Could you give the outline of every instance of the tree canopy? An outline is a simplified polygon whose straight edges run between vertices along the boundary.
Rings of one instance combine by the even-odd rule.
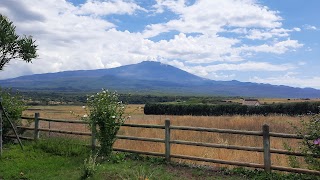
[[[35,45],[35,40],[33,40],[31,36],[26,36],[25,34],[22,38],[18,35],[17,35],[15,30],[16,28],[10,20],[5,16],[1,14],[0,15],[0,71],[3,70],[4,66],[8,63],[13,59],[21,59],[26,62],[31,62],[32,60],[33,59],[37,57],[37,45]]]

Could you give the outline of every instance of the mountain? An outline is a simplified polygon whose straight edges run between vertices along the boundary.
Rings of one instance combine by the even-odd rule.
[[[320,90],[309,88],[295,88],[287,86],[279,86],[267,84],[260,84],[247,82],[231,81],[215,81],[199,77],[169,65],[151,61],[145,61],[140,63],[107,69],[70,71],[23,76],[16,78],[4,80],[0,80],[0,86],[5,87],[11,87],[16,89],[25,90],[50,91],[65,91],[88,92],[100,90],[102,88],[116,90],[120,92],[141,93],[146,93],[150,94],[157,93],[168,94],[191,95],[212,95],[235,96],[260,97],[302,98],[320,98]]]

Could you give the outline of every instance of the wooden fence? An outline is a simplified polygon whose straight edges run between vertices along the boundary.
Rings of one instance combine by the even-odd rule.
[[[279,154],[295,156],[304,156],[304,154],[290,151],[270,148],[270,137],[274,137],[296,139],[303,139],[299,136],[294,134],[288,134],[269,132],[269,126],[264,124],[261,131],[248,131],[225,129],[179,126],[174,126],[170,125],[170,120],[165,120],[165,125],[130,124],[125,124],[122,126],[140,128],[165,129],[165,139],[155,138],[149,138],[118,135],[117,138],[121,139],[143,141],[163,143],[165,144],[165,153],[139,151],[135,150],[114,148],[115,151],[134,153],[156,156],[165,157],[168,162],[173,158],[183,159],[221,164],[240,166],[263,169],[267,172],[274,170],[299,173],[305,173],[309,174],[320,175],[320,171],[297,168],[293,168],[280,166],[273,166],[271,160],[271,154]],[[228,149],[246,151],[261,152],[264,156],[264,164],[260,164],[244,162],[220,160],[221,159],[213,159],[198,157],[175,154],[170,153],[171,144],[179,144],[193,146],[197,146]],[[170,140],[170,133],[172,130],[205,132],[222,133],[243,135],[258,136],[262,137],[263,147],[251,147],[219,144],[174,140]],[[21,139],[38,140],[40,131],[79,135],[91,136],[92,141],[91,142],[92,148],[96,148],[95,132],[81,132],[67,131],[55,129],[39,128],[39,121],[57,122],[64,123],[87,124],[86,122],[78,120],[63,120],[40,118],[39,113],[35,113],[35,117],[22,117],[22,119],[34,119],[34,127],[17,127],[19,128],[34,131],[34,137],[21,137]]]

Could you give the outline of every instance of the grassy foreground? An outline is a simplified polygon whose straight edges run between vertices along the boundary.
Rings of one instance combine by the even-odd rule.
[[[84,161],[90,154],[89,150],[79,145],[67,145],[69,142],[61,140],[54,142],[50,142],[44,141],[36,143],[25,142],[24,151],[17,145],[6,145],[2,156],[0,159],[0,179],[8,180],[15,179],[31,179],[36,180],[47,179],[51,180],[78,179],[85,179],[83,176],[84,172]],[[88,179],[132,179],[136,180],[159,179],[169,180],[182,179],[245,179],[235,176],[225,175],[221,172],[205,170],[197,168],[193,168],[169,164],[164,163],[162,159],[156,158],[147,158],[132,154],[117,153],[112,156],[111,160],[100,162],[93,176],[89,177]],[[58,147],[55,145],[59,142],[62,146]]]
[[[84,160],[88,158],[91,153],[89,149],[82,145],[80,141],[58,138],[38,141],[37,143],[31,142],[25,142],[24,151],[17,145],[10,144],[5,146],[2,157],[0,157],[0,180],[22,179],[43,180],[41,179],[52,180],[59,180],[95,179],[99,180],[103,179],[140,180],[163,180],[206,179],[242,180],[246,179],[275,180],[279,179],[283,180],[298,179],[313,180],[320,179],[320,177],[309,176],[298,174],[283,174],[273,173],[269,174],[262,171],[237,168],[231,170],[205,167],[192,167],[181,164],[169,164],[164,162],[163,158],[157,158],[141,156],[134,154],[114,153],[110,159],[102,161],[101,159],[96,161],[98,163],[92,176],[88,177],[84,177]]]

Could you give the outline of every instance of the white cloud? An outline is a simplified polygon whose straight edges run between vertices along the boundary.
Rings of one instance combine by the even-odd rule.
[[[302,30],[299,28],[294,28],[290,30],[289,29],[279,28],[275,28],[273,29],[252,29],[247,32],[246,38],[254,40],[258,39],[259,40],[264,40],[276,37],[287,37],[289,36],[289,32],[297,31],[298,32]]]
[[[295,27],[294,29],[293,27],[293,31],[295,31],[300,32],[301,30],[301,28]]]
[[[288,39],[288,40],[277,42],[274,43],[270,45],[266,44],[261,45],[257,46],[249,46],[245,45],[239,48],[240,49],[244,51],[259,52],[269,53],[282,54],[288,51],[296,51],[294,50],[303,46],[303,45],[296,40],[292,40]]]
[[[234,73],[230,74],[231,73],[227,73],[228,71],[249,72],[262,72],[260,71],[269,72],[281,72],[291,70],[298,68],[294,65],[290,64],[273,64],[266,62],[255,62],[251,61],[231,64],[232,63],[225,63],[213,65],[201,66],[203,65],[191,66],[185,65],[185,64],[179,61],[175,60],[159,60],[162,62],[177,67],[186,71],[190,73],[198,75],[198,76],[207,78],[212,79],[222,79],[231,78],[235,76]]]
[[[267,83],[277,85],[286,85],[294,87],[302,87],[300,88],[312,87],[318,89],[320,89],[319,80],[320,82],[320,76],[314,77],[302,77],[294,76],[297,74],[291,74],[289,73],[283,76],[271,77],[266,78],[254,77],[250,79],[250,81],[260,83]]]
[[[186,7],[186,0],[156,0],[156,4],[153,5],[153,9],[154,8],[156,13],[162,13],[166,10],[164,9],[168,9],[174,12],[178,12],[177,13],[182,9]]]
[[[285,71],[296,68],[292,65],[288,64],[281,64],[279,65],[271,64],[267,62],[255,62],[249,61],[247,62],[246,62],[238,64],[222,64],[207,66],[206,68],[210,71],[231,71],[229,70],[238,71]]]
[[[315,26],[306,24],[307,25],[302,26],[307,30],[318,30],[320,29]]]
[[[186,5],[186,1],[182,0],[158,0],[155,6],[158,12],[163,12],[166,8],[179,15],[178,19],[171,20],[166,23],[156,24],[149,25],[144,33],[145,37],[153,37],[163,32],[167,32],[173,30],[177,30],[184,33],[199,32],[205,34],[214,34],[220,31],[222,31],[225,26],[230,27],[265,28],[277,28],[282,25],[281,21],[282,19],[278,14],[278,13],[258,4],[253,0],[206,0],[196,1],[194,5],[188,6]]]
[[[169,59],[183,59],[187,62],[192,63],[208,63],[218,61],[239,61],[243,59],[239,56],[239,52],[232,47],[238,43],[239,43],[239,40],[234,39],[215,36],[203,35],[195,37],[189,36],[187,37],[185,34],[181,33],[173,38],[175,39],[167,40],[169,41],[163,40],[153,44],[154,53]]]
[[[111,14],[130,14],[130,15],[139,10],[143,11],[147,10],[132,2],[127,2],[123,0],[114,0],[102,1],[94,0],[90,0],[80,6],[76,11],[76,14],[83,15],[90,15],[103,16]]]

